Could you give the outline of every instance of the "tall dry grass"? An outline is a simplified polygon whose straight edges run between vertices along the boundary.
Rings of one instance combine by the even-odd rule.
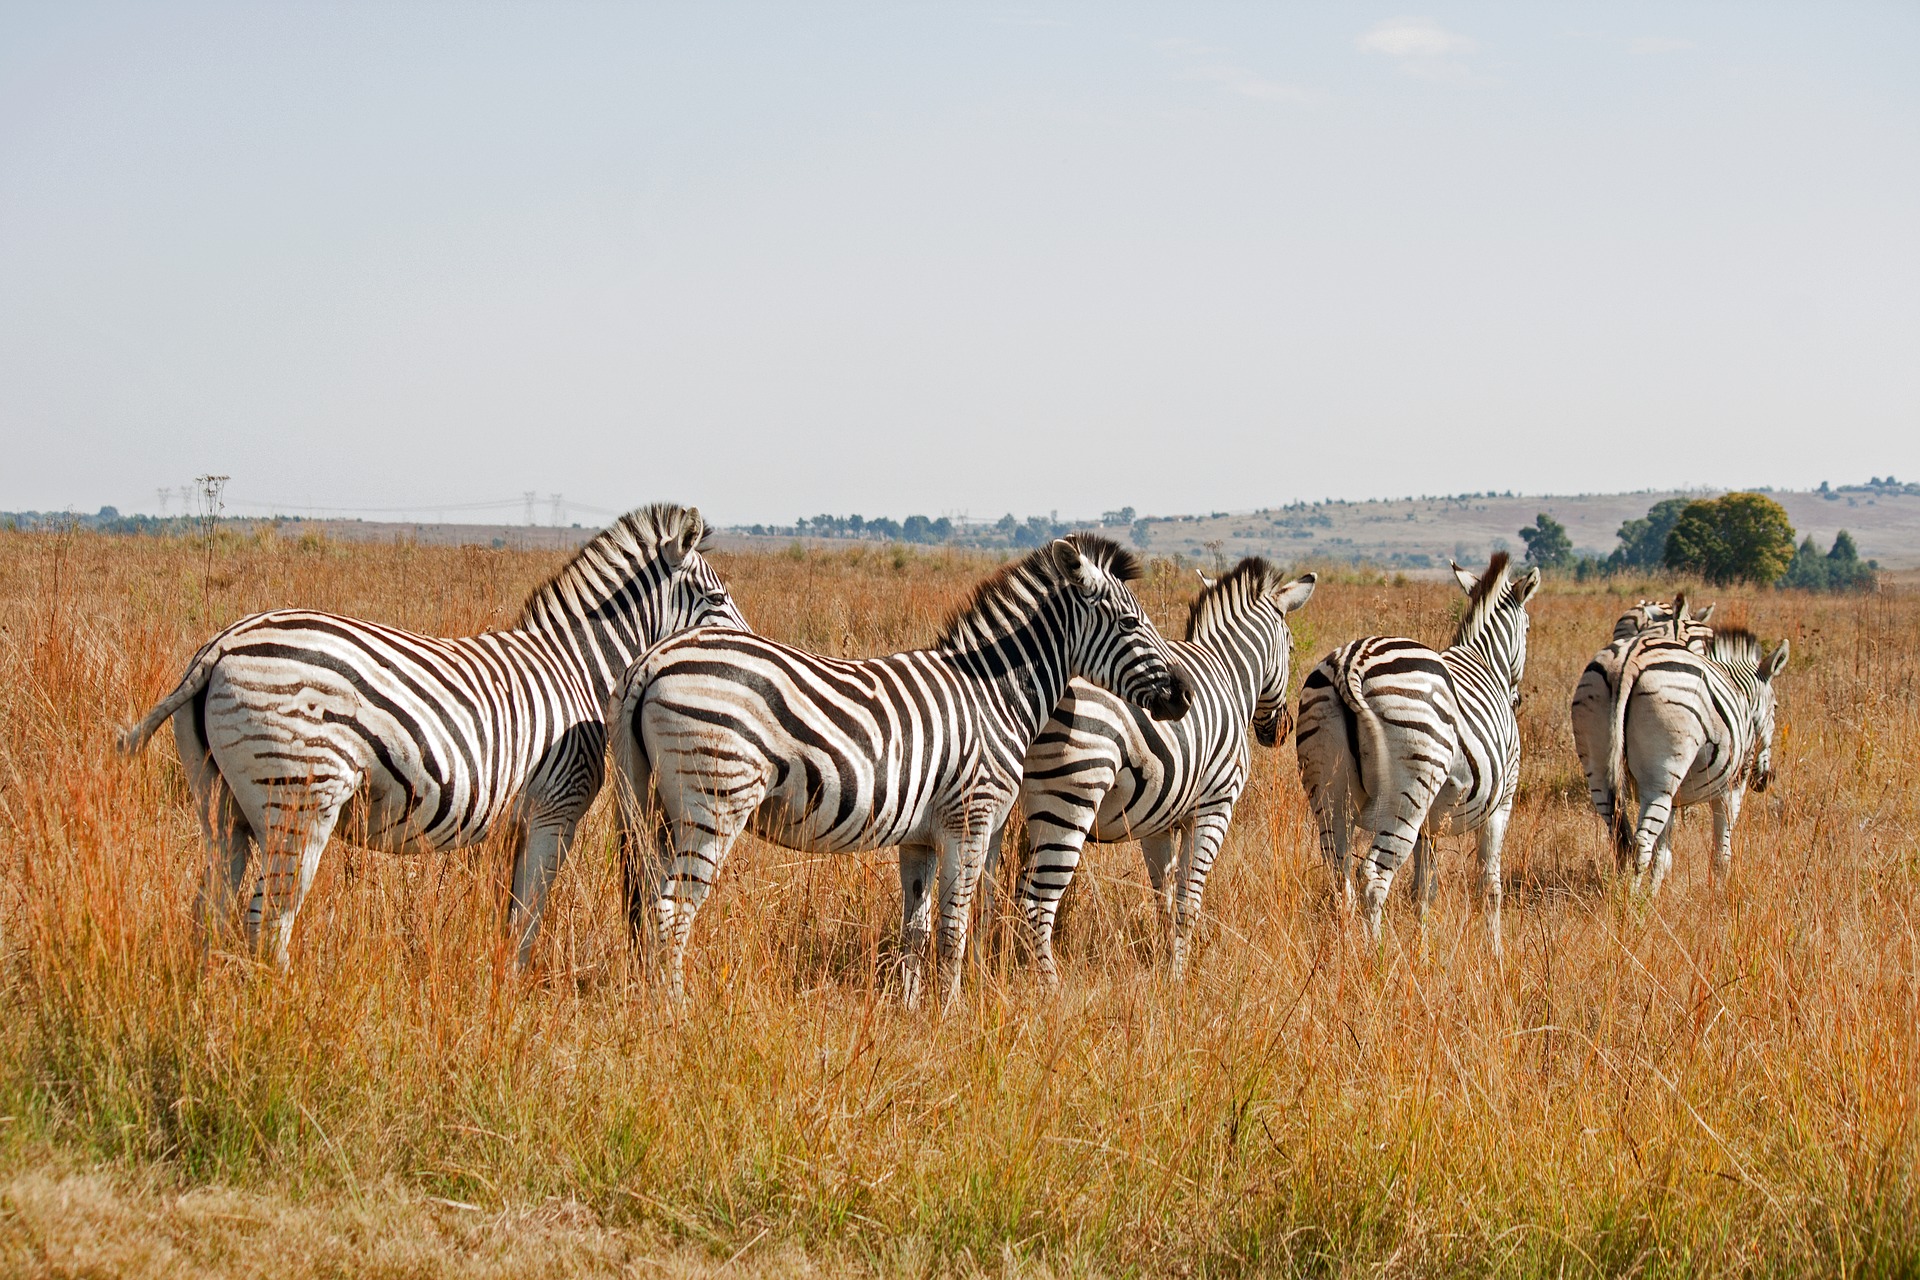
[[[193,543],[8,534],[0,545],[0,1269],[77,1273],[76,1236],[127,1244],[94,1266],[286,1274],[620,1270],[665,1257],[676,1267],[1234,1274],[1271,1270],[1910,1274],[1920,1266],[1915,821],[1920,602],[1903,591],[1856,599],[1723,594],[1721,617],[1791,641],[1773,789],[1746,805],[1726,897],[1709,895],[1704,816],[1682,824],[1673,878],[1650,906],[1620,892],[1571,750],[1564,707],[1581,666],[1606,637],[1623,595],[1550,587],[1534,608],[1523,793],[1507,843],[1507,961],[1491,959],[1470,896],[1466,842],[1444,842],[1441,900],[1423,937],[1400,893],[1377,951],[1333,913],[1290,749],[1256,753],[1255,776],[1209,888],[1206,938],[1184,990],[1163,981],[1137,849],[1101,849],[1083,869],[1061,937],[1062,992],[1043,994],[1012,946],[994,949],[949,1016],[902,1014],[889,998],[898,883],[886,856],[812,858],[743,840],[701,919],[688,971],[694,1008],[676,1021],[630,973],[604,803],[558,883],[533,975],[512,975],[501,935],[505,866],[500,848],[413,860],[334,846],[295,930],[291,973],[199,953],[188,909],[203,853],[170,742],[129,763],[111,755],[111,730],[165,693],[198,642],[245,611],[300,602],[436,633],[503,625],[553,556],[467,549],[233,542],[218,549],[209,591]],[[984,565],[975,559],[868,551],[720,558],[746,613],[765,632],[829,652],[865,654],[922,642]],[[1348,577],[1327,579],[1298,619],[1298,668],[1352,635],[1387,630],[1444,638],[1453,588]],[[1166,570],[1142,585],[1156,619],[1177,628],[1192,579]]]

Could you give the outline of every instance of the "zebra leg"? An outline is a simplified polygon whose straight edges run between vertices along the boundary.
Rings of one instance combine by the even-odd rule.
[[[1652,867],[1653,873],[1649,893],[1656,893],[1665,874],[1665,868],[1656,864],[1658,852],[1670,846],[1673,794],[1671,790],[1649,788],[1643,792],[1640,817],[1634,833],[1635,847],[1632,888],[1638,893],[1643,879]]]
[[[1711,864],[1714,884],[1724,890],[1728,883],[1731,870],[1731,846],[1733,830],[1743,801],[1743,791],[1733,788],[1710,801],[1714,824],[1715,849]]]
[[[1477,833],[1478,852],[1480,865],[1479,888],[1488,926],[1492,953],[1497,958],[1503,955],[1501,911],[1503,898],[1503,884],[1501,858],[1505,835],[1510,822],[1511,806],[1510,800],[1491,813]]]
[[[200,882],[194,910],[201,931],[203,951],[227,939],[232,927],[233,906],[257,846],[255,832],[232,791],[185,713],[175,716],[176,743],[187,778],[208,851],[208,860]]]
[[[1657,894],[1670,870],[1672,859],[1672,849],[1671,844],[1675,824],[1671,816],[1661,831],[1652,857],[1649,896]]]
[[[255,887],[247,918],[248,938],[257,951],[268,946],[278,968],[287,969],[291,928],[317,871],[320,859],[345,802],[344,796],[316,807],[298,805],[270,805],[268,810],[279,809],[283,815],[277,823],[269,811],[263,824],[271,834],[265,842],[261,877]]]
[[[1232,807],[1216,805],[1202,810],[1189,825],[1184,839],[1175,919],[1172,973],[1176,981],[1183,979],[1190,946],[1191,934],[1200,916],[1206,880],[1223,841],[1231,818]]]
[[[1338,776],[1310,794],[1318,829],[1320,852],[1333,880],[1343,910],[1350,915],[1355,907],[1354,871],[1350,850],[1354,821],[1354,808],[1347,768],[1341,768]]]
[[[1180,877],[1177,865],[1180,842],[1180,828],[1174,828],[1156,835],[1141,837],[1143,858],[1153,894],[1157,922],[1163,935],[1171,937],[1175,927],[1174,893]]]
[[[567,856],[576,828],[576,822],[544,818],[530,821],[521,831],[513,864],[511,897],[507,923],[508,935],[516,942],[516,964],[522,970],[528,966],[551,884]]]
[[[940,926],[935,949],[936,974],[943,982],[942,1010],[950,1008],[958,998],[961,988],[973,901],[986,855],[986,846],[980,839],[943,840],[938,850],[938,866],[940,901]]]
[[[1037,973],[1047,986],[1058,985],[1058,975],[1052,947],[1053,932],[1061,898],[1068,889],[1081,857],[1087,835],[1085,828],[1068,824],[1043,813],[1034,813],[1028,819],[1031,847],[1017,890],[1029,928]],[[1086,815],[1090,824],[1094,814],[1090,811]]]
[[[995,925],[995,913],[997,909],[997,870],[1001,855],[1006,823],[1003,821],[993,832],[987,842],[978,886],[976,891],[978,903],[977,912],[978,920],[976,942],[969,953],[978,957]]]
[[[1369,940],[1377,943],[1381,936],[1381,918],[1395,872],[1413,849],[1419,837],[1416,828],[1396,827],[1375,834],[1367,856],[1361,863],[1363,917]]]
[[[899,873],[902,892],[902,1002],[909,1009],[917,1008],[923,984],[926,955],[932,931],[932,917],[937,857],[933,847],[922,845],[902,845],[899,854]]]
[[[1431,834],[1422,831],[1416,837],[1412,855],[1412,875],[1410,888],[1416,904],[1417,919],[1424,926],[1430,907],[1437,897],[1437,871],[1434,840]]]
[[[727,855],[766,795],[766,779],[760,776],[744,784],[723,803],[691,786],[675,795],[683,808],[668,821],[668,837],[675,852],[665,866],[655,907],[656,939],[666,960],[668,993],[675,1004],[685,1002],[684,960],[694,922],[705,899],[719,875]]]

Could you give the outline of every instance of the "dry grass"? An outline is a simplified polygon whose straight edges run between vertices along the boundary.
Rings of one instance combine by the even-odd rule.
[[[688,973],[697,1008],[678,1024],[631,978],[603,807],[561,879],[532,977],[506,971],[500,850],[409,861],[335,846],[296,929],[289,975],[230,957],[202,965],[187,910],[203,852],[168,743],[129,764],[110,754],[110,730],[164,693],[199,640],[244,611],[301,602],[440,633],[502,624],[552,556],[466,549],[245,543],[222,547],[204,600],[201,556],[187,543],[4,534],[0,557],[0,1271],[54,1275],[200,1270],[244,1275],[865,1270],[885,1273],[1383,1271],[1912,1274],[1920,1265],[1915,770],[1920,754],[1920,599],[1904,591],[1856,601],[1761,594],[1719,614],[1792,639],[1774,790],[1748,801],[1725,900],[1706,892],[1706,821],[1685,822],[1668,890],[1649,908],[1617,891],[1564,727],[1567,694],[1620,607],[1617,595],[1550,589],[1535,607],[1524,793],[1508,842],[1508,961],[1490,959],[1470,900],[1464,842],[1446,842],[1441,901],[1424,940],[1401,893],[1377,953],[1331,913],[1290,751],[1265,752],[1211,885],[1209,938],[1183,991],[1160,980],[1137,849],[1108,848],[1091,859],[1062,932],[1063,993],[1036,991],[1011,947],[996,952],[947,1018],[899,1013],[885,987],[899,907],[886,857],[813,859],[744,841],[700,924]],[[747,615],[769,633],[831,652],[870,653],[925,640],[981,562],[878,552],[722,558]],[[1300,618],[1300,664],[1368,630],[1444,637],[1452,587],[1348,580],[1327,580]],[[1169,571],[1143,584],[1156,618],[1176,626],[1191,582]]]

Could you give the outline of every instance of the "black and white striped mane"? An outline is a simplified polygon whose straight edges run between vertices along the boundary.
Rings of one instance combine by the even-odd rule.
[[[530,593],[517,620],[522,627],[532,623],[543,609],[560,609],[570,597],[581,612],[592,612],[623,590],[640,568],[654,559],[664,543],[683,537],[690,528],[697,530],[696,550],[707,550],[711,532],[696,509],[669,503],[654,503],[621,516],[581,547],[570,560]]]
[[[1717,630],[1709,643],[1708,656],[1718,663],[1730,667],[1757,671],[1763,656],[1761,641],[1752,632],[1740,627],[1728,627]]]
[[[1007,564],[977,585],[963,602],[950,613],[939,634],[938,646],[947,649],[971,648],[995,642],[1019,628],[1033,613],[1035,604],[1066,583],[1050,542]],[[1082,556],[1122,584],[1142,578],[1144,570],[1137,556],[1115,542],[1095,534],[1078,533],[1063,539],[1076,547]]]
[[[1470,593],[1452,643],[1453,648],[1469,644],[1482,635],[1491,619],[1507,598],[1510,558],[1506,551],[1495,551],[1492,556],[1487,569]]]
[[[1242,616],[1279,577],[1274,567],[1262,557],[1252,556],[1242,560],[1224,575],[1205,586],[1198,597],[1191,603],[1184,637],[1188,642],[1204,639],[1226,624]]]

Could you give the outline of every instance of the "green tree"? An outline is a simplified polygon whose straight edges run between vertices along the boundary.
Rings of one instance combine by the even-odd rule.
[[[1788,568],[1779,585],[1786,588],[1813,591],[1826,590],[1829,584],[1829,568],[1827,559],[1818,549],[1812,536],[1808,534],[1798,547]]]
[[[1789,517],[1779,503],[1763,494],[1731,493],[1715,500],[1690,502],[1667,536],[1664,557],[1667,568],[1698,574],[1718,586],[1738,581],[1773,584],[1789,569],[1795,550]]]
[[[1621,545],[1608,557],[1607,568],[1615,572],[1632,569],[1653,570],[1663,566],[1668,535],[1691,500],[1682,498],[1664,500],[1650,508],[1646,516],[1624,522],[1617,532]]]
[[[1572,560],[1572,545],[1564,526],[1546,513],[1537,513],[1535,524],[1518,531],[1527,548],[1527,561],[1544,569],[1562,568]]]

